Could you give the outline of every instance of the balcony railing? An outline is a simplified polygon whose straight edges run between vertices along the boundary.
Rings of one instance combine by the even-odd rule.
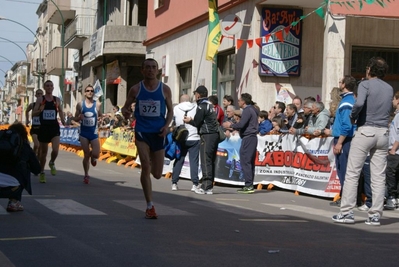
[[[95,29],[94,22],[95,24],[95,16],[82,15],[78,15],[67,27],[65,31],[65,46],[68,48],[72,48],[79,49],[83,47],[83,43],[85,39],[89,38],[93,33]]]
[[[58,25],[62,25],[62,17],[63,16],[64,20],[64,23],[73,19],[74,19],[75,15],[75,10],[71,10],[71,0],[53,0],[56,5],[54,5],[52,1],[47,1],[48,6],[47,10],[48,12],[47,19],[48,23],[56,24]],[[60,12],[58,11],[57,6],[58,6]],[[62,16],[61,17],[60,11],[62,14]]]
[[[52,75],[61,76],[62,72],[62,47],[54,47],[48,54],[46,58],[46,62],[47,74]],[[68,49],[64,48],[64,71],[66,68],[67,61],[68,55]]]

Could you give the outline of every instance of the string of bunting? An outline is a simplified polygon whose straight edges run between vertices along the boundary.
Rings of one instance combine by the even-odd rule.
[[[292,27],[294,27],[301,21],[314,13],[315,13],[324,20],[325,17],[327,5],[336,4],[342,7],[350,8],[355,9],[355,6],[358,5],[361,11],[363,7],[363,3],[369,4],[369,5],[373,4],[377,4],[384,8],[388,5],[384,2],[390,3],[396,0],[363,0],[341,1],[333,1],[329,2],[329,0],[325,0],[318,8],[307,14],[300,17],[298,20],[294,21],[289,25],[285,27],[281,30],[271,33],[269,33],[262,37],[257,38],[254,40],[252,39],[236,39],[236,49],[239,50],[245,42],[246,44],[247,42],[248,48],[252,48],[255,40],[255,42],[261,48],[262,44],[263,37],[267,44],[272,35],[282,42],[284,42],[284,31],[287,35]],[[224,38],[233,39],[234,41],[235,37],[233,36],[228,36],[222,35],[220,40],[220,44]]]

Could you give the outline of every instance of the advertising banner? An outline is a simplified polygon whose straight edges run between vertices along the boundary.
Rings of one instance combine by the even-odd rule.
[[[123,155],[129,156],[136,157],[137,153],[137,149],[134,142],[135,138],[134,133],[133,131],[127,131],[120,128],[119,128],[112,130],[112,135],[106,139],[103,145],[102,146],[103,149]]]
[[[67,144],[77,146],[81,146],[79,139],[79,128],[73,127],[68,127],[60,126],[60,143],[63,144]]]

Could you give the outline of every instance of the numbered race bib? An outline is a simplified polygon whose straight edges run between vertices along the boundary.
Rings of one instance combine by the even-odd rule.
[[[156,101],[152,100],[140,100],[139,103],[139,107],[140,115],[144,117],[159,117],[160,115],[160,108],[161,104],[159,100]]]
[[[55,120],[56,118],[56,111],[54,110],[43,110],[43,120]]]
[[[82,122],[82,125],[85,126],[90,127],[95,125],[95,118],[84,118]]]
[[[32,117],[32,125],[40,125],[40,117],[36,116],[34,117]]]

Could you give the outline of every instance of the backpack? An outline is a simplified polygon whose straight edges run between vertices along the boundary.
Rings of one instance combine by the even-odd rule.
[[[186,128],[184,124],[183,124],[174,128],[172,135],[173,139],[174,140],[178,143],[181,144],[185,144],[186,140],[187,141],[189,133],[188,129]]]
[[[19,160],[23,146],[23,141],[19,134],[10,130],[0,130],[0,163],[3,164],[8,164],[15,165]]]
[[[172,133],[168,133],[166,137],[164,151],[165,149],[165,157],[171,160],[178,159],[180,159],[181,155],[181,152],[179,144],[175,141],[173,140]]]
[[[186,143],[185,142],[187,141],[189,134],[189,132],[185,125],[186,124],[183,124],[176,127],[174,127],[172,135],[173,140],[174,140],[181,145]],[[185,113],[185,116],[187,116],[187,110]]]

